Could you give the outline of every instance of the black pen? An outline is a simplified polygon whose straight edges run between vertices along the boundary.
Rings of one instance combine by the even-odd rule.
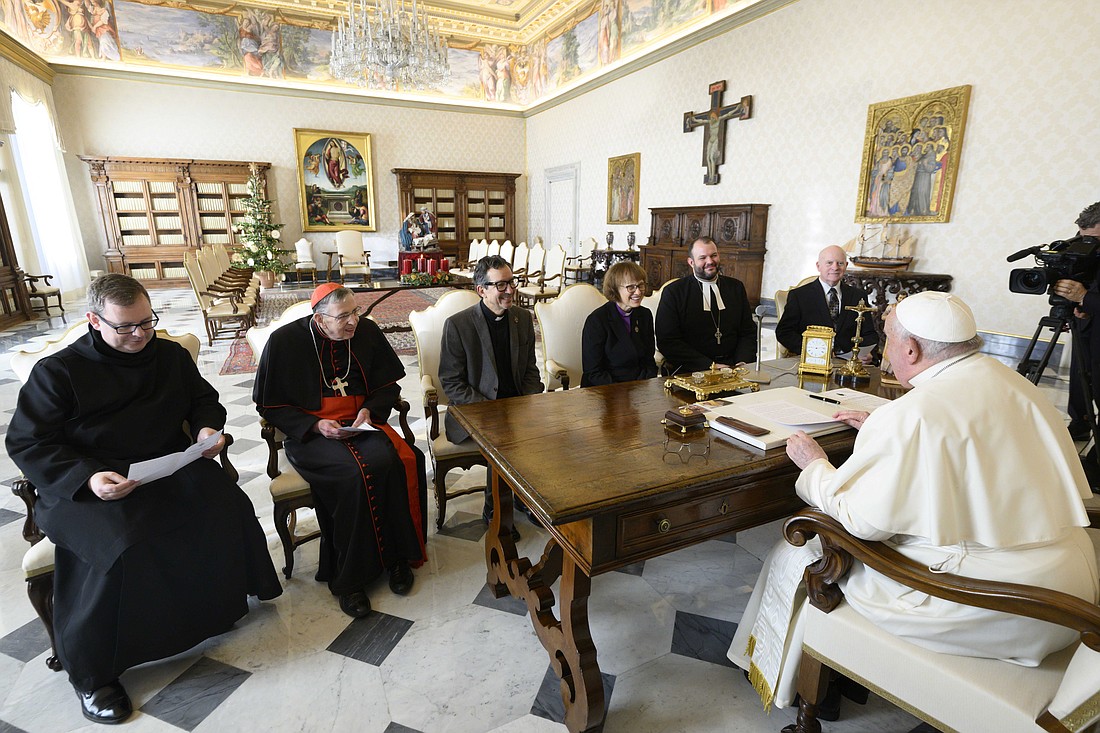
[[[815,399],[828,403],[838,405],[843,404],[838,400],[829,398],[813,393],[807,393],[808,397]]]

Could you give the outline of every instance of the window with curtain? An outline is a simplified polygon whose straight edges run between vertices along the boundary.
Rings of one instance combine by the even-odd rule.
[[[12,92],[12,115],[15,125],[13,153],[31,226],[37,257],[44,273],[56,276],[54,283],[67,295],[83,294],[88,281],[88,267],[76,220],[75,213],[53,122],[44,103],[29,103],[16,92]]]

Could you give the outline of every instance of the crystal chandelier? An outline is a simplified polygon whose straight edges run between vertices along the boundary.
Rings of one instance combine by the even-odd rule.
[[[450,71],[446,43],[435,26],[429,22],[427,12],[422,3],[418,11],[417,0],[412,0],[411,8],[402,0],[376,0],[369,6],[366,0],[349,0],[347,17],[339,17],[337,27],[333,30],[330,61],[330,72],[334,78],[363,87],[416,89],[435,88],[449,81]]]

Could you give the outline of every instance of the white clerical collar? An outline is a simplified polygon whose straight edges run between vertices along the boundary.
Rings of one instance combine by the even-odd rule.
[[[840,281],[834,286],[829,284],[819,277],[818,282],[822,287],[825,295],[828,296],[830,290],[835,288],[839,300],[842,298],[841,285]]]
[[[946,359],[936,363],[909,379],[910,384],[914,387],[929,381],[954,365],[979,353],[978,349],[967,353]]]
[[[702,293],[703,311],[707,312],[711,312],[711,294],[713,293],[719,311],[726,309],[719,289],[717,286],[718,278],[717,274],[713,281],[701,280],[696,274],[695,279],[702,285]]]

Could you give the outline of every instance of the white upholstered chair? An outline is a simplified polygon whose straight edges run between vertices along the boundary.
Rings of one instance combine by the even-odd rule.
[[[515,252],[515,247],[509,240],[504,242],[501,246],[499,254],[501,257],[507,261],[510,267],[512,266]]]
[[[469,438],[458,444],[452,443],[441,428],[440,409],[449,404],[438,376],[443,327],[447,318],[477,303],[480,299],[473,290],[454,290],[445,294],[433,305],[422,311],[414,311],[409,314],[409,321],[416,340],[425,416],[430,422],[428,440],[434,468],[434,488],[437,507],[436,530],[443,527],[447,501],[455,497],[482,491],[485,487],[475,487],[447,493],[446,478],[449,471],[458,468],[465,470],[486,463],[473,439]]]
[[[520,280],[526,274],[530,249],[525,242],[521,242],[515,249],[512,261],[513,276]]]
[[[816,509],[806,509],[788,520],[783,531],[790,542],[799,546],[816,533],[821,539],[826,556],[806,570],[809,601],[804,612],[805,634],[798,686],[801,701],[795,733],[818,732],[817,705],[824,696],[830,669],[837,670],[942,731],[1043,731],[1065,733],[1087,730],[1100,716],[1100,607],[1069,595],[1031,586],[985,581],[944,573],[934,573],[882,543],[859,540],[848,534],[840,523]],[[1047,657],[1039,667],[1025,667],[1001,661],[937,653],[909,643],[878,628],[845,603],[837,582],[849,569],[853,558],[908,586],[948,600],[1049,621],[1081,632],[1081,641]],[[1094,546],[1100,552],[1100,531],[1089,529]],[[1100,526],[1100,512],[1090,509],[1093,528]]]
[[[295,255],[296,259],[294,267],[297,275],[297,279],[299,283],[303,282],[304,275],[308,274],[313,284],[316,285],[316,273],[317,269],[315,261],[313,260],[312,243],[307,239],[303,237],[295,243]]]
[[[582,332],[585,321],[592,312],[607,302],[603,294],[589,283],[579,283],[567,286],[555,300],[535,303],[534,310],[540,326],[547,379],[547,390],[555,390],[559,385],[564,389],[568,389],[570,385],[579,386],[583,372],[582,355]]]
[[[478,261],[482,258],[487,255],[489,244],[484,240],[473,240],[470,244],[468,255],[469,259],[458,268],[451,270],[451,274],[457,276],[467,278],[472,278],[474,269]]]
[[[657,310],[665,287],[676,279],[676,277],[665,282],[655,291],[643,298],[641,305],[650,310],[656,321]],[[664,367],[665,359],[659,350],[655,349],[654,355],[656,365],[660,371]]]
[[[364,283],[370,283],[371,275],[369,260],[370,254],[364,251],[362,236],[359,231],[344,230],[335,233],[335,237],[341,282],[342,284],[349,275],[360,274]]]
[[[486,252],[486,256],[492,256],[499,255],[501,250],[501,244],[496,240],[492,240],[489,244]]]
[[[546,254],[536,280],[533,273],[526,278],[526,284],[519,286],[516,291],[516,299],[518,304],[526,307],[543,300],[549,300],[557,297],[561,290],[564,277],[566,255],[564,250],[559,244],[544,253]]]
[[[184,263],[189,282],[203,316],[209,345],[217,338],[225,337],[236,338],[254,323],[253,300],[251,305],[245,303],[237,290],[215,291],[210,289],[203,275],[196,255],[187,252],[184,256]]]
[[[19,478],[12,482],[12,492],[25,503],[27,511],[22,532],[24,539],[32,545],[23,556],[22,569],[30,602],[47,629],[54,651],[45,661],[51,670],[58,671],[62,668],[56,654],[53,626],[53,580],[55,547],[35,523],[34,510],[38,498],[35,487],[26,478]],[[44,357],[57,353],[86,334],[88,321],[82,318],[57,339],[48,341],[42,348],[32,351],[20,351],[11,357],[11,368],[21,383],[26,383],[35,364]],[[158,328],[156,337],[181,343],[196,363],[200,348],[200,341],[195,335],[188,333],[175,335]],[[226,433],[226,445],[221,454],[222,465],[235,482],[238,476],[228,459],[228,448],[233,439]]]

